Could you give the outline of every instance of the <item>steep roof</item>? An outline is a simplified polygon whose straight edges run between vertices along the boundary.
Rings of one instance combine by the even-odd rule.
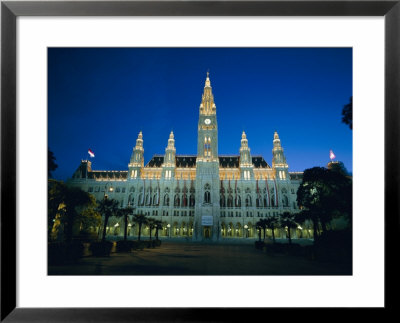
[[[238,155],[219,155],[219,161],[220,167],[229,168],[239,168],[239,159],[240,159]],[[196,167],[196,155],[177,155],[176,158],[176,167],[187,167],[192,168]],[[262,156],[252,156],[252,162],[255,168],[271,168]],[[164,156],[160,155],[154,155],[151,160],[147,163],[145,167],[161,167],[164,160]]]
[[[119,180],[127,179],[128,171],[90,171],[92,172],[88,172],[88,179],[98,179],[102,178],[105,179],[116,180],[121,179]]]

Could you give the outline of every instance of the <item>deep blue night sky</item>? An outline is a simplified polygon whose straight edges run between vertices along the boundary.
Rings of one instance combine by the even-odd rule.
[[[352,132],[349,127],[341,122],[341,111],[352,95],[352,48],[111,48],[49,48],[48,53],[48,134],[49,148],[54,152],[58,168],[53,174],[54,178],[65,180],[71,176],[80,163],[81,158],[86,160],[88,148],[93,149],[92,168],[96,170],[126,170],[139,130],[143,132],[146,165],[153,154],[164,154],[170,130],[174,130],[177,154],[197,154],[197,125],[202,92],[208,68],[216,105],[219,135],[219,154],[238,154],[242,130],[246,132],[252,155],[263,155],[267,162],[271,165],[273,132],[278,131],[286,156],[290,171],[299,171],[316,166],[325,166],[329,161],[329,149],[333,150],[338,160],[343,162],[348,170],[352,172]]]

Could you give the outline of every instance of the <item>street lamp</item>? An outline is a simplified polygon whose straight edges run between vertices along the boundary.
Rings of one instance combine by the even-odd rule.
[[[170,239],[170,224],[167,224],[168,232],[168,236]]]
[[[248,225],[246,225],[248,224],[244,225],[244,227],[246,234],[246,239],[248,236]]]

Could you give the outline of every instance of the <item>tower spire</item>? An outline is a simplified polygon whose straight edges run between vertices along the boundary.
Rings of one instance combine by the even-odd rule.
[[[289,179],[288,168],[288,167],[284,153],[278,133],[275,131],[274,135],[273,144],[273,148],[272,152],[273,152],[272,166],[276,173],[276,178],[281,179]]]
[[[144,166],[144,159],[143,136],[142,131],[140,131],[136,140],[136,145],[133,149],[133,151],[131,157],[129,165],[128,163],[129,171],[129,178],[140,178],[141,170]]]
[[[207,71],[207,75],[206,77],[204,89],[200,106],[200,114],[205,115],[215,115],[216,111],[216,107],[214,102],[214,98],[212,92],[211,84],[209,76],[209,71]]]

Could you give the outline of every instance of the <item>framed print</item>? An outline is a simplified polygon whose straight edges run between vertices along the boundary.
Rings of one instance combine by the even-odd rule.
[[[235,321],[238,314],[267,316],[267,309],[322,308],[374,308],[386,311],[394,306],[390,293],[396,277],[389,271],[396,251],[392,240],[398,232],[398,196],[399,22],[400,4],[396,1],[265,1],[66,1],[3,1],[1,7],[1,136],[2,140],[1,255],[1,319],[7,322],[32,321],[77,322],[92,321]],[[337,175],[329,197],[320,197],[331,209],[317,208],[315,194],[299,193],[305,182],[305,169],[316,165],[319,178]],[[248,256],[246,271],[234,260],[228,273],[219,259],[206,252],[201,263],[185,267],[203,247],[215,250],[219,247],[232,257],[240,255],[244,242],[252,246],[256,264]],[[46,148],[56,146],[55,159],[66,172],[59,178],[68,179],[68,189],[54,184],[47,192],[47,177],[52,158],[45,160]],[[128,259],[124,270],[112,270],[104,253],[127,248],[134,253],[117,259]],[[68,201],[76,201],[81,193],[93,197],[93,208],[68,210]],[[346,236],[322,234],[341,225],[329,217],[346,214]],[[290,256],[291,263],[274,272],[254,269]],[[77,249],[90,256],[79,262],[57,263],[61,254],[70,258]],[[328,119],[333,105],[340,107],[337,124],[346,132],[345,137]],[[329,153],[330,162],[314,157],[318,144]],[[239,146],[225,150],[232,140],[220,139],[238,137],[231,129],[239,130]],[[166,131],[168,136],[151,155],[147,151]],[[340,258],[340,266],[322,263],[329,255]],[[297,155],[310,157],[314,164],[296,164]],[[50,196],[64,196],[51,213]],[[110,200],[119,204],[108,217]],[[329,237],[332,248],[318,250]],[[276,227],[261,220],[277,217]],[[303,144],[286,146],[285,137]],[[265,148],[272,161],[257,154]],[[343,106],[351,107],[350,116],[342,111]],[[201,96],[200,108],[185,108],[195,105]],[[79,225],[68,224],[80,216]],[[79,247],[71,247],[79,235]],[[171,249],[163,255],[162,244]],[[344,171],[335,159],[344,161]],[[320,267],[309,261],[322,260]],[[226,241],[237,244],[230,250]],[[191,86],[200,80],[200,89]],[[139,240],[144,236],[148,246]]]

